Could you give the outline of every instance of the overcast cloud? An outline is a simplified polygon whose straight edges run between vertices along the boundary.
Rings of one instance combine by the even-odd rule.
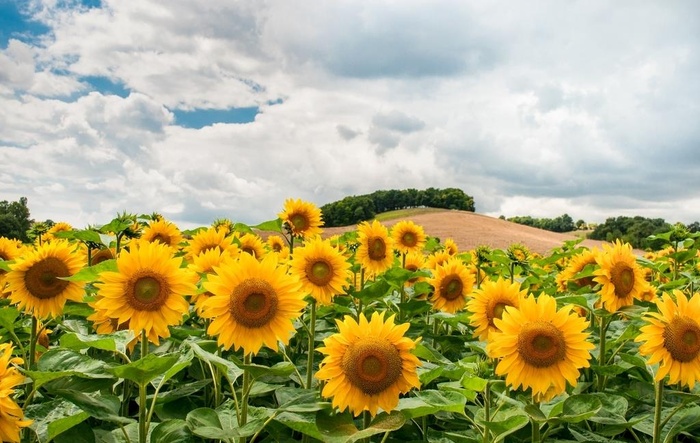
[[[555,217],[564,214],[596,223],[617,215],[639,215],[689,223],[700,219],[700,4],[696,1],[415,1],[256,1],[128,0],[76,1],[32,0],[21,3],[21,21],[0,42],[0,200],[16,200],[26,195],[33,219],[65,221],[77,227],[108,222],[120,212],[160,213],[184,227],[207,225],[220,216],[252,224],[275,218],[286,198],[300,198],[321,205],[346,197],[386,189],[458,187],[474,197],[477,212],[489,215]],[[185,123],[199,111],[259,107],[254,120],[246,123],[213,122],[200,128]]]

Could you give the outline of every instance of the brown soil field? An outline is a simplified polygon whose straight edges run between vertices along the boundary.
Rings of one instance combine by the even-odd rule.
[[[422,227],[427,235],[439,238],[443,242],[448,238],[453,238],[460,251],[467,251],[481,245],[485,245],[495,249],[505,249],[512,244],[521,243],[534,252],[546,254],[554,249],[563,245],[565,241],[577,239],[576,235],[568,233],[557,233],[531,227],[484,215],[465,211],[444,210],[412,215],[382,222],[385,226],[389,227],[402,220],[410,220]],[[323,238],[356,229],[356,225],[343,227],[324,228]],[[599,247],[604,242],[585,239],[581,244],[588,247]]]

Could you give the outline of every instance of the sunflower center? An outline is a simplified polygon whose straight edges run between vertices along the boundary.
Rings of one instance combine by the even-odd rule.
[[[50,299],[62,293],[69,284],[67,280],[61,280],[60,277],[67,277],[71,275],[66,264],[58,258],[54,257],[47,257],[31,266],[26,272],[24,278],[25,286],[28,292],[33,296],[40,299]]]
[[[331,264],[324,259],[319,259],[319,260],[307,263],[305,271],[306,275],[310,282],[317,286],[325,286],[332,280],[333,274],[333,268]]]
[[[0,261],[7,261],[9,260],[9,256],[7,256],[4,252],[0,251]]]
[[[308,218],[304,214],[294,213],[288,218],[292,224],[294,229],[302,231],[307,229],[310,225]]]
[[[101,249],[92,256],[91,259],[90,264],[93,266],[100,263],[110,259],[114,258],[113,253],[108,249]]]
[[[386,244],[382,238],[377,237],[369,238],[368,247],[368,255],[371,260],[377,260],[379,261],[385,259],[386,255]]]
[[[343,356],[341,367],[349,382],[369,396],[381,393],[397,381],[401,374],[402,368],[402,361],[399,351],[388,340],[372,337],[367,337],[349,346]]]
[[[236,322],[250,328],[258,328],[267,325],[277,312],[278,308],[278,297],[274,289],[270,283],[265,280],[257,278],[248,278],[237,285],[230,296],[229,311]]]
[[[167,284],[161,277],[148,274],[143,274],[136,277],[132,282],[128,300],[130,305],[135,309],[141,311],[154,311],[159,309],[164,305],[169,293],[169,288]]]
[[[532,366],[539,368],[544,368],[549,367],[565,359],[566,353],[566,344],[562,332],[549,322],[541,321],[528,323],[523,327],[518,337],[518,351],[521,357],[524,361]]]
[[[448,300],[454,300],[463,295],[463,290],[464,286],[462,280],[456,275],[451,275],[444,278],[440,286],[440,296]]]
[[[416,246],[417,242],[417,238],[415,234],[412,232],[407,232],[402,235],[401,240],[404,246],[408,247],[412,247]]]
[[[664,346],[675,360],[684,363],[694,360],[700,353],[700,327],[696,321],[687,317],[675,317],[666,327],[663,332]]]
[[[159,233],[153,237],[152,242],[159,242],[163,244],[169,245],[171,240],[170,236],[160,233]]]
[[[256,255],[255,250],[253,247],[249,247],[248,246],[240,248],[242,251],[251,255],[257,258]]]
[[[627,297],[634,287],[635,278],[633,269],[628,265],[624,263],[616,263],[611,271],[611,280],[615,289],[615,295],[619,298],[623,298]]]
[[[501,319],[506,307],[509,306],[514,306],[510,304],[502,302],[497,302],[493,307],[490,312],[487,313],[488,320],[490,325],[494,325],[494,319]]]

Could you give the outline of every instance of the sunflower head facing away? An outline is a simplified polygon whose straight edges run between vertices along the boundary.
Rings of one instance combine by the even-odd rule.
[[[249,254],[260,261],[265,254],[265,244],[261,238],[257,235],[252,233],[247,233],[238,237],[239,244],[238,246],[241,252]]]
[[[661,364],[654,378],[659,381],[664,379],[668,375],[670,384],[680,383],[692,389],[696,381],[700,381],[700,293],[695,293],[689,300],[682,291],[674,290],[675,301],[669,294],[665,294],[656,301],[658,312],[648,312],[645,317],[648,324],[640,328],[641,334],[634,340],[642,343],[639,350],[642,355],[648,356],[648,365]]]
[[[521,290],[520,283],[516,282],[511,283],[510,281],[499,277],[496,281],[484,281],[479,288],[474,290],[472,297],[467,303],[467,310],[472,314],[470,318],[470,324],[475,328],[474,335],[482,341],[487,341],[490,334],[498,330],[494,323],[495,319],[501,319],[506,307],[510,306],[516,308],[520,307],[520,302],[527,294],[527,290]]]
[[[72,231],[73,227],[69,223],[63,222],[58,222],[53,225],[44,235],[43,240],[46,241],[52,241],[61,238],[56,236],[57,233],[62,232]]]
[[[467,295],[471,293],[475,282],[475,276],[463,262],[458,257],[452,257],[433,271],[433,277],[425,280],[435,288],[431,299],[434,309],[451,313],[454,313],[463,308],[466,304]]]
[[[617,312],[621,307],[633,305],[635,299],[642,299],[649,289],[649,285],[641,268],[637,263],[630,244],[624,244],[617,240],[613,245],[603,244],[603,251],[598,254],[596,258],[599,269],[594,271],[595,276],[593,280],[601,285],[599,293],[604,309],[610,312]]]
[[[179,324],[188,310],[189,304],[185,296],[195,293],[198,276],[187,268],[181,266],[182,258],[174,257],[172,248],[160,242],[153,243],[143,241],[133,243],[129,250],[122,250],[116,260],[118,272],[104,272],[100,274],[100,282],[96,284],[98,288],[98,299],[95,303],[95,309],[103,312],[105,316],[115,319],[117,325],[127,324],[137,337],[144,331],[149,341],[158,344],[160,338],[166,338],[170,336],[169,326]]]
[[[421,364],[416,356],[411,353],[418,341],[404,336],[410,324],[395,325],[393,315],[385,320],[383,315],[375,312],[369,321],[362,313],[358,321],[347,315],[343,321],[336,320],[339,332],[330,336],[324,340],[324,346],[317,349],[325,356],[316,375],[318,379],[327,381],[321,393],[325,398],[332,398],[332,405],[343,411],[349,409],[356,417],[364,410],[375,416],[380,408],[388,412],[397,406],[400,395],[420,386],[416,368]]]
[[[580,274],[587,265],[596,266],[596,260],[597,250],[593,249],[587,249],[573,256],[565,267],[556,277],[557,288],[560,292],[564,292],[569,289],[569,285],[573,285],[576,289],[584,287],[588,287],[592,288],[596,284],[592,277],[575,278],[577,274]]]
[[[351,277],[350,264],[342,253],[332,246],[328,240],[323,240],[319,236],[307,241],[304,246],[295,250],[291,263],[291,272],[298,277],[303,286],[303,290],[311,295],[321,305],[331,304],[333,296],[344,293],[344,286],[348,285]]]
[[[357,228],[359,245],[356,252],[357,259],[368,275],[373,276],[380,274],[388,269],[392,266],[394,260],[393,245],[393,241],[388,233],[388,229],[378,221],[374,220],[371,224],[367,222],[361,222]]]
[[[85,257],[82,252],[76,250],[75,246],[64,240],[56,239],[27,252],[12,265],[10,265],[11,271],[5,275],[11,302],[18,305],[21,310],[40,319],[47,319],[61,315],[64,306],[67,300],[82,301],[84,294],[82,283],[65,280],[60,278],[72,276],[80,270],[85,262]]]
[[[300,199],[295,200],[291,199],[287,199],[284,204],[283,211],[278,214],[278,216],[292,235],[299,237],[313,237],[322,233],[322,219],[321,210],[312,203],[303,201]]]
[[[422,227],[409,220],[403,220],[396,223],[391,230],[391,234],[394,244],[394,248],[400,252],[406,254],[410,252],[421,252],[426,244],[426,235]]]
[[[173,248],[177,249],[183,240],[183,237],[180,230],[175,224],[161,218],[150,223],[143,231],[140,238],[149,242],[159,242],[167,245]]]
[[[522,299],[519,308],[506,307],[501,319],[495,319],[494,323],[498,330],[491,333],[486,349],[491,358],[500,359],[495,369],[496,375],[506,375],[506,384],[514,388],[531,389],[533,397],[548,399],[565,392],[567,382],[572,386],[576,385],[580,374],[579,368],[589,367],[590,351],[595,346],[587,341],[589,334],[586,330],[588,322],[577,314],[572,312],[572,305],[557,309],[556,299],[546,294],[542,294],[537,298],[530,296]]]
[[[0,344],[0,441],[5,442],[16,443],[20,443],[20,430],[31,425],[32,421],[24,419],[24,412],[13,399],[15,395],[15,387],[23,383],[25,378],[16,367],[23,364],[23,359],[12,356],[12,347],[10,343]]]
[[[212,319],[207,332],[213,336],[218,336],[218,343],[225,348],[243,349],[245,354],[257,354],[263,345],[277,351],[279,340],[286,345],[295,331],[293,322],[301,313],[306,304],[299,279],[288,274],[285,267],[278,265],[276,254],[267,254],[260,262],[249,254],[240,254],[236,261],[227,261],[215,269],[215,273],[209,276],[203,287],[212,294],[202,305],[201,317]]]

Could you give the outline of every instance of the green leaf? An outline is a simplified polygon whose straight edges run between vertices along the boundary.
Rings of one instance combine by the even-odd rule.
[[[52,440],[62,433],[81,423],[89,417],[89,414],[83,411],[73,404],[61,399],[53,399],[53,400],[38,404],[29,405],[26,410],[26,417],[35,421],[30,426],[36,434],[39,443],[46,443]]]
[[[56,436],[54,443],[96,443],[95,434],[90,426],[87,422],[83,421],[77,425],[72,427],[66,431]]]
[[[279,218],[263,222],[250,228],[265,231],[269,231],[282,232],[282,220]]]
[[[116,351],[116,343],[112,337],[104,335],[86,335],[74,333],[68,333],[60,337],[60,345],[64,348],[76,351],[89,348],[99,349],[107,351]]]
[[[495,442],[500,441],[510,434],[526,426],[530,422],[528,415],[522,411],[513,407],[499,409],[498,412],[487,422],[483,422],[484,426],[490,430],[493,436]]]
[[[160,404],[170,402],[185,397],[187,397],[199,391],[206,386],[212,383],[212,379],[207,378],[203,380],[199,380],[189,383],[178,383],[174,389],[164,392],[160,392],[155,403]]]
[[[244,371],[232,362],[205,350],[192,340],[189,340],[184,343],[191,348],[198,359],[211,364],[219,369],[224,374],[228,381],[232,384],[241,376],[242,376]]]
[[[147,356],[136,361],[128,364],[110,368],[110,372],[117,376],[134,382],[139,385],[145,385],[157,377],[163,374],[178,361],[178,355],[166,355],[160,356],[153,354],[148,354]]]
[[[398,405],[395,410],[403,412],[409,418],[416,418],[434,414],[438,412],[451,412],[463,415],[467,398],[463,395],[457,392],[451,391],[444,391],[427,390],[417,392],[414,397],[409,397],[401,398]]]
[[[62,280],[81,282],[92,281],[98,281],[100,280],[99,276],[101,272],[109,271],[110,272],[119,272],[116,263],[116,259],[110,259],[101,262],[96,265],[82,268],[74,275],[67,277],[61,277]]]
[[[602,408],[602,404],[599,398],[593,395],[587,394],[569,396],[565,401],[564,400],[562,414],[556,418],[558,418],[569,423],[577,423],[586,420],[595,415]]]
[[[351,443],[377,434],[381,434],[399,429],[406,423],[406,417],[402,413],[394,411],[390,414],[384,413],[377,415],[373,421],[364,430],[359,430],[354,424],[350,414],[329,414],[325,412],[318,413],[316,417],[317,429],[319,433],[323,436],[323,441],[332,443],[339,442],[344,442]]]
[[[386,295],[392,290],[392,287],[386,280],[380,279],[366,285],[363,289],[352,294],[354,297],[359,299],[363,301],[363,303],[368,304],[373,301],[378,300],[382,298]]]
[[[151,434],[151,441],[159,443],[190,443],[194,441],[193,437],[187,426],[186,422],[184,420],[174,419],[166,420],[158,424],[153,430]]]
[[[91,242],[99,244],[103,244],[100,235],[97,231],[90,229],[83,229],[85,230],[80,230],[60,231],[53,234],[57,237],[62,238],[79,240],[85,242]]]
[[[227,441],[232,441],[232,439],[241,437],[237,429],[230,426],[224,427],[216,410],[209,408],[198,408],[188,413],[185,421],[190,431],[195,435],[203,438]]]
[[[11,306],[7,306],[0,309],[0,326],[7,330],[10,334],[14,333],[14,324],[19,315],[19,311],[15,307]]]
[[[58,390],[55,394],[69,401],[91,415],[91,416],[100,420],[122,425],[126,425],[135,421],[131,418],[120,416],[120,401],[116,396],[98,393],[89,394],[73,390]]]
[[[7,272],[9,272],[11,271],[10,264],[14,263],[14,261],[8,261],[0,259],[0,270]]]
[[[100,360],[96,360],[91,358],[86,355],[69,350],[59,349],[52,349],[43,354],[37,365],[37,370],[25,372],[34,382],[37,389],[46,383],[63,377],[74,376],[82,378],[114,378],[109,374],[107,364]]]
[[[164,372],[162,376],[155,379],[153,381],[154,386],[160,387],[178,373],[190,365],[194,357],[194,352],[190,349],[188,349],[187,352],[181,353],[178,358],[178,361]]]
[[[431,346],[425,343],[421,342],[416,345],[416,346],[412,352],[413,354],[422,359],[434,363],[438,363],[449,364],[453,362],[443,356],[436,350]]]

